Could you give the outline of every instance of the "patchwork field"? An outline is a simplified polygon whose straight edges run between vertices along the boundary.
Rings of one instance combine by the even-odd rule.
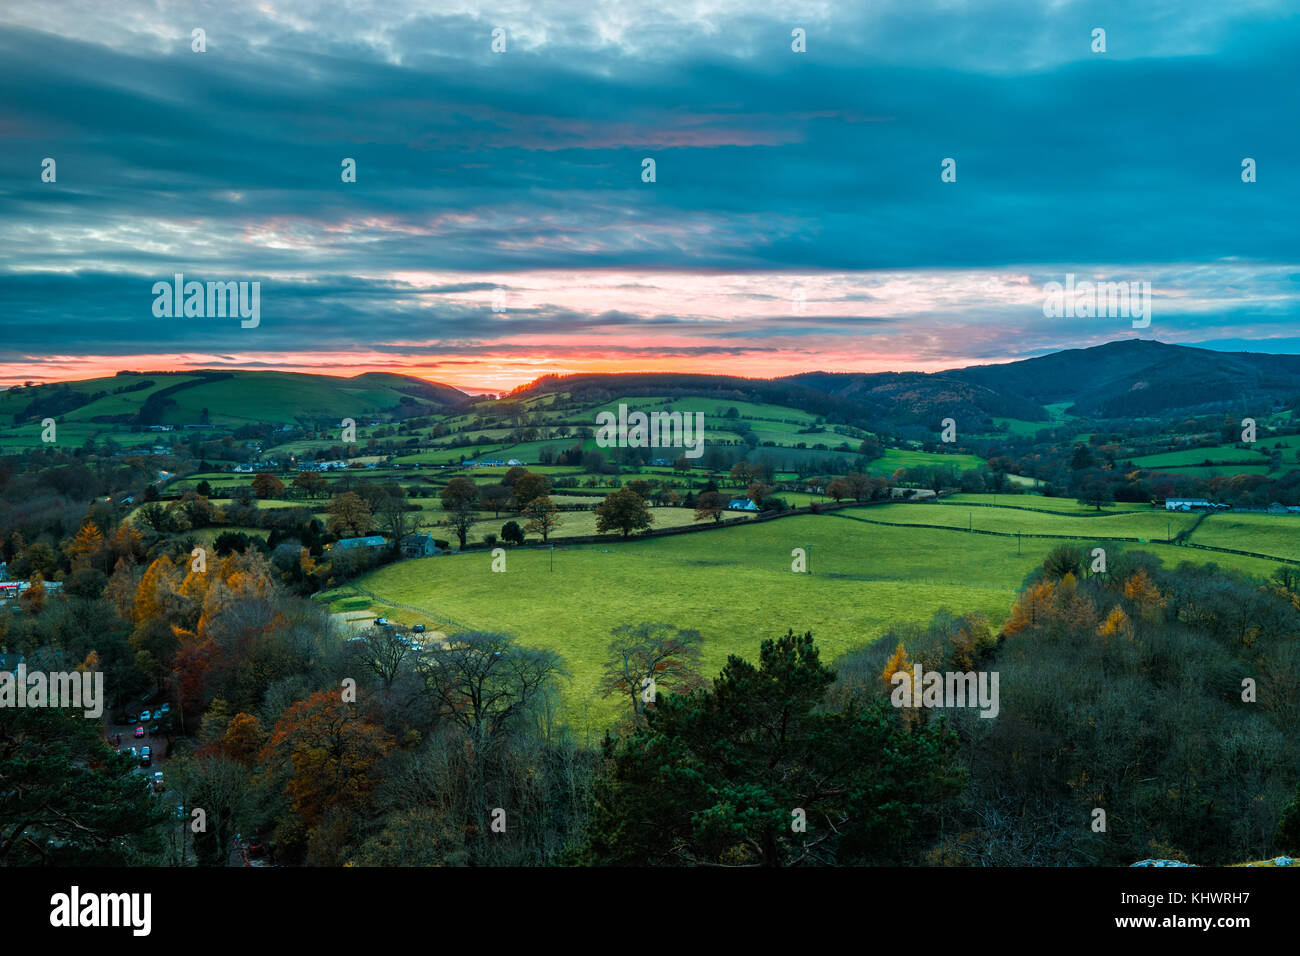
[[[404,623],[422,623],[440,629],[462,627],[511,632],[527,645],[551,647],[563,654],[572,677],[564,690],[570,721],[594,736],[620,713],[621,702],[599,698],[595,691],[613,626],[655,620],[700,630],[704,638],[703,671],[715,674],[732,652],[753,658],[761,641],[792,628],[813,631],[827,658],[877,639],[893,622],[926,620],[939,608],[984,613],[995,626],[1003,622],[1025,577],[1058,541],[1024,538],[1019,556],[1016,539],[864,522],[823,513],[676,537],[556,548],[552,572],[548,549],[508,550],[506,573],[493,573],[488,551],[408,561],[385,567],[322,597],[333,602],[360,594],[370,596],[371,608]],[[1104,528],[1129,537],[1158,518],[1164,531],[1162,514],[1127,514],[1094,519],[1013,512],[1014,520],[1037,519],[1036,527],[1053,533],[1095,535]],[[1154,543],[1124,546],[1153,552],[1168,564],[1213,562],[1264,577],[1278,566],[1267,560]],[[953,522],[967,519],[957,508],[902,504],[846,510],[902,519],[915,510],[927,518],[951,512]],[[807,548],[810,575],[791,572],[791,549]],[[984,516],[989,523],[1013,520],[997,513]]]

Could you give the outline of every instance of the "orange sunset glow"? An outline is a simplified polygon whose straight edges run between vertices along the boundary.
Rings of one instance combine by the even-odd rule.
[[[122,356],[56,356],[0,364],[0,382],[5,387],[31,382],[60,381],[110,377],[121,371],[181,371],[218,368],[288,371],[349,377],[370,372],[385,372],[415,376],[431,382],[450,385],[470,393],[505,392],[549,374],[668,372],[731,375],[754,378],[774,378],[814,370],[873,372],[893,370],[937,371],[976,363],[969,359],[919,361],[905,356],[843,352],[839,354],[754,351],[727,354],[724,365],[721,358],[660,350],[653,358],[614,354],[597,349],[568,348],[551,350],[517,345],[499,350],[486,350],[475,358],[416,351],[402,358],[377,352],[225,355],[183,354],[141,354]]]

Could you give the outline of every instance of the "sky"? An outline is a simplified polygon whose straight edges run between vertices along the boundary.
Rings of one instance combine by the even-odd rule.
[[[0,385],[110,375],[121,369],[272,368],[346,375],[384,369],[479,391],[506,390],[549,372],[684,371],[767,377],[809,371],[931,370],[1006,361],[1134,337],[1229,350],[1300,352],[1300,5],[1256,0],[1065,2],[926,0],[766,3],[714,0],[515,2],[58,0],[0,7]],[[234,317],[156,315],[154,285],[187,280],[259,282],[260,315],[254,328]],[[1135,326],[1128,316],[1044,315],[1045,286],[1074,280],[1150,283],[1150,324]],[[1243,182],[1243,160],[1253,159],[1255,182]]]

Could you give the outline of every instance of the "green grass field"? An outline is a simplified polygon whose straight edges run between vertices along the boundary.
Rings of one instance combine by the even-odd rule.
[[[1267,470],[1268,456],[1253,448],[1240,448],[1232,444],[1223,444],[1211,447],[1183,450],[1144,456],[1133,459],[1134,464],[1144,468],[1161,469],[1176,468],[1181,471],[1185,468],[1193,466],[1203,466],[1207,461],[1217,464],[1227,462],[1244,465],[1261,465]],[[1276,439],[1268,441],[1270,446],[1280,439]]]
[[[564,693],[571,722],[595,735],[620,712],[621,702],[599,698],[595,691],[612,628],[625,623],[663,621],[700,630],[704,638],[703,672],[714,675],[731,652],[755,659],[760,642],[792,628],[812,630],[826,659],[877,639],[893,622],[926,621],[937,609],[984,613],[995,626],[1003,622],[1026,575],[1059,543],[1048,539],[1023,539],[1019,556],[1016,539],[876,524],[826,514],[801,516],[677,537],[556,548],[553,571],[548,570],[551,554],[545,549],[507,550],[507,572],[493,573],[489,551],[401,562],[364,576],[357,585],[379,596],[371,606],[398,621],[445,628],[448,618],[471,628],[512,632],[525,644],[552,648],[562,653],[573,676]],[[1098,534],[1106,521],[1113,532],[1130,535],[1161,515],[1121,514],[1096,519],[1011,512],[1013,519],[991,514],[985,521],[1038,519],[1037,527],[1059,533]],[[1265,577],[1278,566],[1271,561],[1154,543],[1122,546],[1150,551],[1166,562],[1216,563]],[[848,511],[880,514],[967,517],[955,508],[902,504]],[[791,549],[808,548],[810,575],[791,571]],[[359,593],[346,586],[321,597],[327,602]],[[422,609],[422,616],[396,604]]]
[[[1174,472],[1180,475],[1205,479],[1223,476],[1229,477],[1244,474],[1269,475],[1272,471],[1267,465],[1249,464],[1239,465],[1201,466],[1188,466],[1162,469]]]
[[[976,468],[984,463],[978,456],[963,454],[941,454],[903,449],[890,448],[886,450],[884,456],[871,462],[869,466],[868,473],[874,476],[890,475],[899,468],[911,468],[921,466],[948,466],[961,470]]]
[[[925,524],[1008,533],[1071,535],[1081,537],[1133,537],[1164,542],[1169,534],[1192,528],[1199,515],[1145,511],[1087,517],[1085,511],[1074,514],[1048,514],[1001,507],[983,507],[963,509],[956,506],[900,503],[861,509],[849,509],[846,513],[876,521],[897,524]]]
[[[1081,504],[1074,498],[1051,498],[1040,495],[1019,494],[1013,495],[973,494],[955,494],[944,498],[938,503],[943,506],[956,506],[966,504],[996,505],[1008,508],[1026,508],[1070,514],[1097,514],[1094,506]],[[1101,510],[1102,514],[1120,512],[1153,512],[1148,504],[1118,502],[1105,505]]]
[[[1277,515],[1242,513],[1220,513],[1208,516],[1191,538],[1193,543],[1242,550],[1295,559],[1300,557],[1300,515]]]

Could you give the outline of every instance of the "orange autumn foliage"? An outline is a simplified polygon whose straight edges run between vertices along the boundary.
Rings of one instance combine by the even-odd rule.
[[[394,741],[382,728],[370,723],[357,705],[343,702],[337,692],[321,691],[290,707],[276,724],[260,757],[265,761],[288,761],[290,773],[284,790],[294,810],[310,829],[332,809],[357,809],[365,806],[376,784],[375,767],[394,747]]]
[[[1014,604],[1008,620],[1003,630],[1005,635],[1011,636],[1036,625],[1047,617],[1056,588],[1054,582],[1045,580],[1026,589]]]

